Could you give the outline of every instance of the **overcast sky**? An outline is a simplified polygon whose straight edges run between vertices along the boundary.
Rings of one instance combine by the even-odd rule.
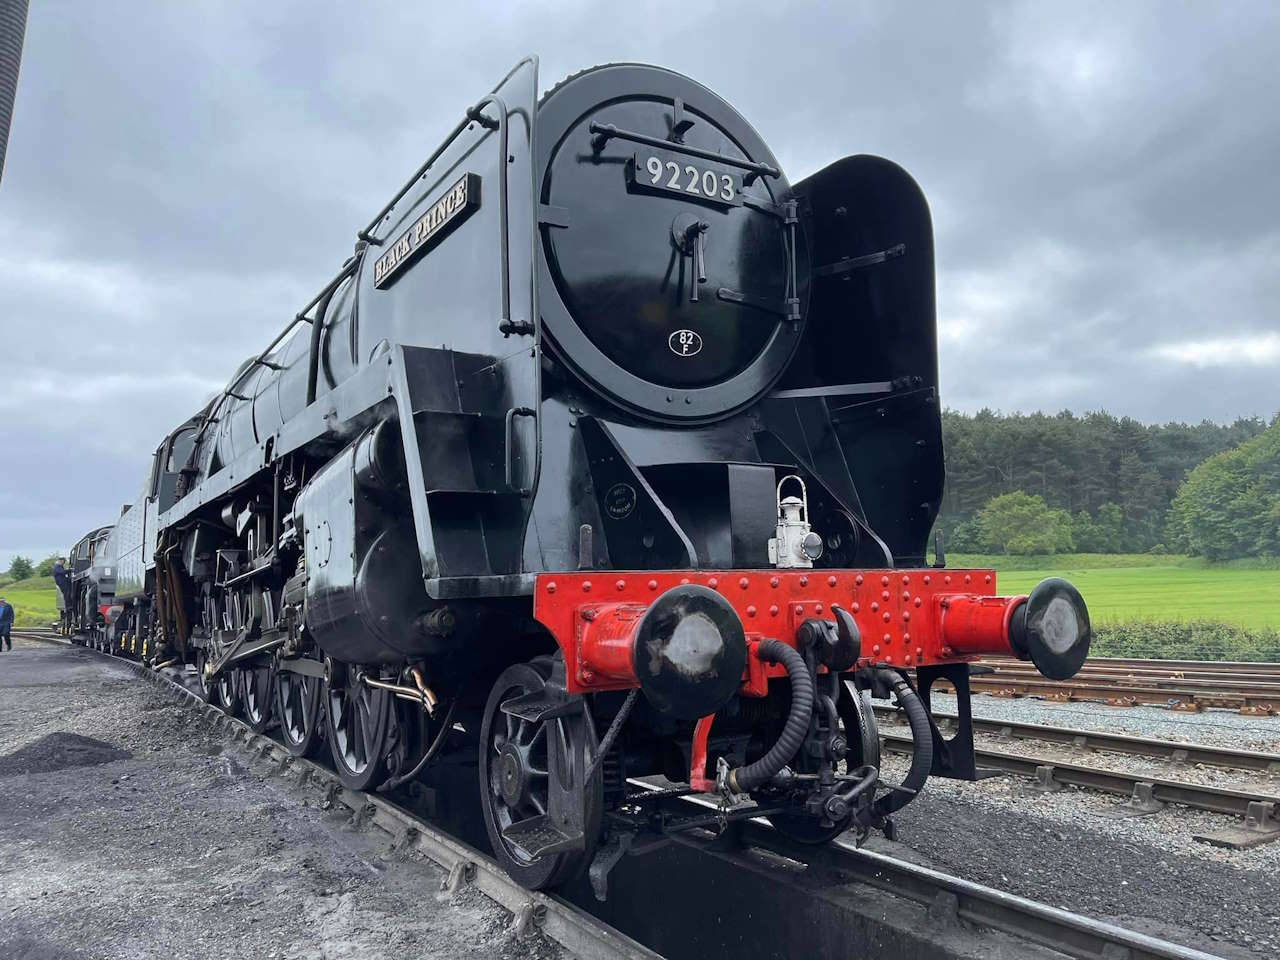
[[[766,138],[793,182],[847,153],[881,153],[911,170],[931,200],[936,232],[943,402],[960,410],[1105,410],[1152,421],[1271,416],[1280,404],[1280,4],[861,4],[572,2],[517,7],[484,3],[134,2],[33,0],[0,204],[0,570],[16,551],[38,558],[66,546],[137,496],[151,449],[277,331],[350,253],[355,233],[453,125],[462,110],[527,52],[540,55],[543,88],[588,65],[616,60],[650,61],[689,74],[728,98]]]

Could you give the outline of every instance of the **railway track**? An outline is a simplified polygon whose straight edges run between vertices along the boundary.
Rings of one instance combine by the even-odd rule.
[[[1274,715],[1280,712],[1280,682],[1265,682],[1198,680],[1174,677],[1164,678],[1146,678],[1120,674],[1108,675],[1082,673],[1067,681],[1048,680],[1041,675],[998,666],[992,673],[976,673],[970,677],[970,690],[1005,697],[1031,696],[1054,701],[1096,701],[1116,706],[1149,705],[1194,712],[1207,708],[1233,709],[1249,715]],[[936,686],[941,689],[946,685],[940,681]]]
[[[512,912],[517,935],[535,928],[575,955],[589,959],[720,955],[731,949],[743,955],[803,955],[819,958],[848,956],[851,929],[869,935],[887,957],[965,956],[1069,957],[1084,960],[1125,957],[1131,960],[1214,960],[1215,955],[1056,908],[838,840],[825,846],[796,848],[763,821],[742,821],[721,838],[708,833],[682,837],[670,848],[628,861],[635,869],[617,871],[615,896],[600,905],[581,892],[560,896],[528,891],[513,882],[487,854],[447,833],[402,804],[381,795],[344,790],[331,770],[311,761],[291,757],[281,744],[203,701],[173,668],[158,672],[135,661],[117,658],[203,716],[257,763],[322,790],[327,803],[347,808],[354,824],[386,831],[397,849],[418,851],[446,870],[445,890],[471,886]],[[69,643],[51,632],[23,630],[14,635],[59,644]],[[734,923],[706,924],[706,916],[733,915]],[[654,890],[662,890],[663,911],[652,910]],[[739,930],[732,942],[705,938],[727,936],[726,928]],[[990,946],[991,937],[1005,937],[1001,951]],[[939,951],[936,938],[951,937],[950,946]],[[681,909],[690,910],[688,926],[678,922]],[[769,911],[749,909],[752,903],[769,903]],[[686,898],[679,893],[682,882],[693,886]],[[689,802],[715,806],[703,797]]]
[[[1084,750],[1098,750],[1166,760],[1176,763],[1199,764],[1280,775],[1280,753],[1253,751],[1114,733],[1030,723],[972,718],[974,732],[990,734],[1008,740],[1029,740],[1061,744]],[[893,707],[875,706],[877,717],[896,723],[900,718],[900,711]],[[935,710],[933,714],[943,731],[957,723],[957,715]]]
[[[1220,674],[1222,679],[1259,679],[1280,682],[1280,662],[1254,661],[1217,661],[1138,658],[1094,657],[1086,660],[1082,670],[1117,671],[1136,674],[1151,673],[1159,675],[1183,675],[1215,680]],[[1003,668],[1023,666],[1023,662],[1011,657],[986,656],[982,658],[982,663]]]
[[[1193,711],[1209,707],[1235,709],[1248,714],[1275,714],[1280,712],[1280,663],[1232,661],[1228,662],[1111,658],[1090,658],[1076,676],[1067,681],[1048,681],[1026,663],[1007,657],[984,657],[980,665],[991,669],[991,673],[976,673],[971,680],[971,689],[999,696],[1034,696],[1056,700],[1098,700],[1114,705],[1151,705]]]
[[[1042,789],[1049,792],[1067,785],[1128,797],[1123,814],[1155,813],[1169,803],[1244,818],[1242,827],[1195,838],[1217,845],[1241,848],[1280,839],[1280,792],[1240,790],[1159,777],[1147,773],[1118,771],[1092,764],[1074,763],[1056,758],[974,746],[978,761],[989,768],[1033,778]],[[1280,775],[1280,754],[1242,750],[1037,724],[976,719],[972,721],[975,732],[991,734],[1009,740],[1028,740],[1066,745],[1078,749],[1121,753],[1167,761],[1174,764],[1195,763]],[[910,754],[911,735],[881,729],[883,746],[894,753]],[[900,719],[895,708],[876,707],[878,716],[896,722]],[[940,727],[955,725],[955,714],[937,713]]]
[[[1047,788],[1055,785],[1072,785],[1132,797],[1140,794],[1161,803],[1174,803],[1196,809],[1245,817],[1251,812],[1251,805],[1260,804],[1269,808],[1268,818],[1275,822],[1275,812],[1280,809],[1280,795],[1232,789],[1153,777],[1145,773],[1127,773],[1085,764],[1070,763],[1057,759],[975,747],[977,760],[989,767],[1040,779]],[[910,753],[911,735],[884,731],[880,736],[888,749],[900,753]],[[1276,829],[1280,832],[1280,822],[1276,822]]]

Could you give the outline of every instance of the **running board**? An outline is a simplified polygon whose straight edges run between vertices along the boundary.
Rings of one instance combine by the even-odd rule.
[[[532,860],[548,855],[585,849],[585,834],[580,831],[573,835],[568,834],[551,822],[549,815],[541,815],[512,824],[502,830],[502,838],[520,853]]]
[[[545,720],[581,714],[584,705],[582,697],[569,697],[544,690],[505,700],[500,706],[501,712],[509,716],[532,723],[539,723]]]

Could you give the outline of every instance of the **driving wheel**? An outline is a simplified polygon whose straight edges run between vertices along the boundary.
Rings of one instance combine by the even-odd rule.
[[[284,669],[277,669],[274,673],[275,703],[275,716],[279,719],[281,739],[291,756],[301,757],[310,755],[315,750],[321,706],[322,680],[318,677],[310,676]]]
[[[360,682],[351,669],[341,663],[334,663],[330,676],[325,681],[326,731],[336,771],[345,788],[361,791],[369,789],[384,779],[388,734],[392,712],[391,698],[387,691],[370,687]]]
[[[273,675],[274,671],[271,661],[258,663],[238,671],[240,675],[244,717],[247,723],[255,733],[262,733],[270,727],[274,719],[274,690]]]

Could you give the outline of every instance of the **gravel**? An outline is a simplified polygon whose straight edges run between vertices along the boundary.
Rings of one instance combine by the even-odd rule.
[[[1229,850],[1194,841],[1192,836],[1241,825],[1237,818],[1170,806],[1153,815],[1118,819],[1105,816],[1123,801],[1119,797],[1069,787],[1051,794],[1036,793],[1028,779],[1006,775],[973,783],[931,777],[920,797],[897,816],[900,844],[939,868],[992,886],[1223,955],[1273,958],[1280,955],[1280,840],[1248,850]],[[1250,717],[1221,712],[1169,716],[1169,711],[974,697],[976,716],[1275,751],[1280,718]],[[1192,765],[1176,766],[1138,757],[1097,752],[1082,753],[1057,745],[979,737],[982,746],[1198,782],[1236,784],[1280,796],[1280,781],[1267,775]],[[886,754],[883,772],[889,782],[904,777],[909,758]],[[935,710],[955,711],[954,697],[933,696]]]
[[[558,957],[559,948],[539,935],[515,942],[508,913],[471,889],[450,898],[439,891],[443,871],[416,855],[404,860],[379,831],[351,829],[344,814],[322,808],[321,794],[251,770],[194,711],[173,705],[126,667],[84,651],[15,640],[14,651],[0,654],[0,956],[13,960],[253,957],[257,958]]]

